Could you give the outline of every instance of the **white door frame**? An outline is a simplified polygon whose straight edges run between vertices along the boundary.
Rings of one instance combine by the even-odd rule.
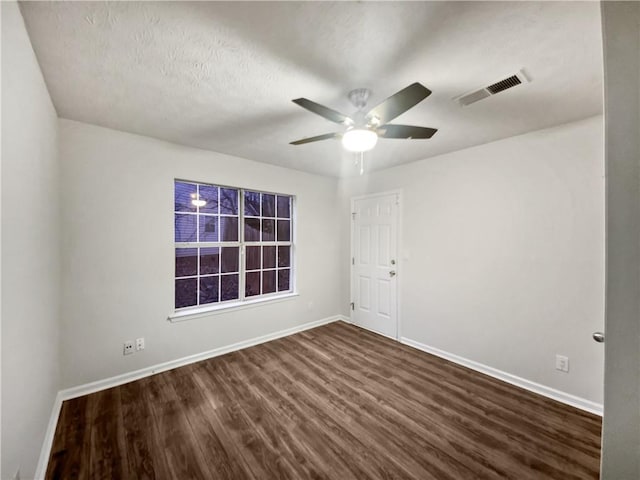
[[[397,195],[397,203],[398,207],[397,216],[396,241],[397,249],[397,261],[396,268],[397,272],[396,283],[396,337],[387,337],[399,341],[402,339],[401,328],[402,324],[401,307],[401,297],[404,260],[402,237],[403,213],[403,189],[394,189],[385,191],[351,197],[349,217],[350,225],[350,302],[354,302],[355,283],[354,274],[354,267],[352,259],[354,258],[354,227],[353,214],[355,211],[355,201],[391,195]],[[349,315],[350,322],[354,323],[350,304]],[[378,332],[373,332],[385,336],[387,336]]]

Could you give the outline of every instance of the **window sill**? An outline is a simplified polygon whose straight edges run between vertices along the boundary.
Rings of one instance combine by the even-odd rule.
[[[168,316],[168,320],[173,323],[208,316],[225,313],[235,310],[240,310],[268,304],[276,303],[292,299],[300,295],[298,292],[290,292],[285,294],[272,297],[225,304],[181,311],[176,312]]]

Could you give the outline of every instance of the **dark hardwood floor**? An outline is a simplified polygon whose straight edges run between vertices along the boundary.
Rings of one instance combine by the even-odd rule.
[[[64,402],[47,471],[47,479],[339,479],[475,479],[492,478],[531,479],[598,479],[601,419],[347,324],[339,322]]]

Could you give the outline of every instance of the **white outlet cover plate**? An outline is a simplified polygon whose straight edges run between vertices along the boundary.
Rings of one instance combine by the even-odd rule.
[[[569,371],[569,358],[565,356],[561,355],[556,355],[556,369],[560,371],[567,372]]]

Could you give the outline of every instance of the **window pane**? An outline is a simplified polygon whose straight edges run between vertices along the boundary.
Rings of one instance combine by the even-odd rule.
[[[219,298],[219,276],[211,276],[209,277],[204,277],[200,278],[200,304],[207,304],[211,303],[218,302]]]
[[[260,219],[248,218],[244,220],[245,222],[244,241],[260,241]]]
[[[236,274],[232,275],[221,275],[221,300],[224,301],[238,299],[239,295],[238,293],[239,287],[239,276]]]
[[[219,248],[215,247],[209,248],[200,248],[200,274],[202,275],[218,273],[219,271]]]
[[[199,215],[199,242],[213,242],[218,241],[218,216],[211,216]]]
[[[262,219],[262,241],[275,241],[275,220],[269,219]]]
[[[269,194],[262,194],[262,217],[275,217],[275,195]]]
[[[276,270],[263,271],[263,294],[276,292]]]
[[[257,246],[246,246],[246,270],[257,270],[261,268],[261,247]]]
[[[197,301],[197,278],[191,278],[189,279],[177,279],[175,282],[175,308],[181,308],[196,305]]]
[[[284,269],[282,270],[278,270],[278,291],[286,291],[290,289],[290,270],[288,269]]]
[[[290,241],[290,220],[277,220],[277,227],[278,241]]]
[[[290,267],[290,247],[288,246],[282,246],[278,247],[278,267]]]
[[[245,215],[252,216],[260,216],[260,193],[251,191],[244,191],[244,211]]]
[[[277,196],[277,216],[280,218],[290,218],[290,197],[286,196]]]
[[[238,217],[220,217],[221,241],[231,241],[235,242],[238,241]]]
[[[223,214],[238,215],[238,189],[220,188],[220,213]]]
[[[196,215],[180,214],[175,214],[175,242],[196,242]]]
[[[250,272],[246,273],[245,292],[246,297],[258,295],[260,294],[260,276],[261,276],[259,271],[255,272]]]
[[[197,275],[197,249],[191,249],[179,248],[175,250],[175,276],[178,277],[192,276]]]
[[[199,212],[204,213],[218,213],[218,188],[214,186],[206,185],[199,185],[199,199],[204,201],[207,203],[203,206],[199,207]]]
[[[174,207],[176,212],[195,212],[196,208],[191,202],[196,194],[196,184],[187,183],[175,181],[174,184]]]
[[[276,264],[276,246],[264,246],[263,249],[263,268],[275,268]]]
[[[221,269],[222,273],[233,272],[238,272],[239,262],[239,247],[222,247],[221,264]]]

